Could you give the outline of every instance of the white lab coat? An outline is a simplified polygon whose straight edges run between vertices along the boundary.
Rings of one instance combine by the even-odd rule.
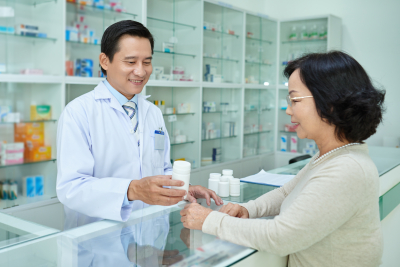
[[[64,204],[66,218],[65,223],[65,229],[68,229],[103,219],[126,221],[132,210],[140,209],[149,206],[141,201],[134,201],[128,205],[121,208],[125,196],[131,180],[137,180],[148,176],[172,174],[172,167],[170,163],[170,145],[169,138],[160,109],[138,94],[140,148],[138,148],[137,142],[130,119],[120,104],[101,81],[94,90],[77,98],[69,103],[61,114],[58,127],[57,142],[57,195],[60,202]],[[154,150],[154,131],[162,128],[165,134],[164,150]]]

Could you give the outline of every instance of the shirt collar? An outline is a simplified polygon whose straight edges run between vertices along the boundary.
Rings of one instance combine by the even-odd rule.
[[[119,92],[111,86],[107,80],[105,79],[103,82],[104,84],[111,93],[117,100],[121,105],[122,107],[125,103],[126,105],[126,102],[130,101],[134,102],[138,107],[138,96],[136,93],[135,96],[130,100],[129,100]]]

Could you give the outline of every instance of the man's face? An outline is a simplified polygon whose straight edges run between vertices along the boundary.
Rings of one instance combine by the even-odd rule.
[[[103,52],[100,55],[100,61],[101,65],[107,72],[107,79],[111,86],[117,90],[129,100],[136,94],[138,94],[142,91],[152,72],[152,53],[150,41],[146,38],[138,37],[137,36],[123,35],[119,40],[118,44],[119,50],[115,53],[112,63]]]

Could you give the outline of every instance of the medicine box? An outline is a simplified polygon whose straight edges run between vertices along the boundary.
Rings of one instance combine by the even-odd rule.
[[[39,147],[27,148],[25,154],[25,159],[29,161],[37,161],[50,160],[51,158],[51,146],[41,146]]]
[[[35,179],[35,195],[38,196],[42,196],[44,193],[44,180],[43,176],[36,176]]]
[[[28,197],[34,197],[36,192],[35,183],[35,177],[33,176],[23,177],[23,186],[22,184],[23,192],[23,196]]]
[[[286,151],[288,150],[287,145],[288,147],[287,142],[288,144],[287,140],[287,136],[283,135],[281,135],[280,150],[281,151],[287,152]]]
[[[49,105],[31,105],[30,112],[31,110],[30,119],[33,120],[51,120],[51,106]]]
[[[173,53],[174,51],[174,44],[172,43],[164,42],[163,45],[163,52],[168,53]]]

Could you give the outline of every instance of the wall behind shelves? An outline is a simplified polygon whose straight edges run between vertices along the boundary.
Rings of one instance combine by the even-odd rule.
[[[329,1],[307,0],[302,1],[290,0],[278,1],[268,0],[264,1],[256,0],[252,0],[244,2],[237,0],[225,0],[224,2],[252,11],[264,13],[281,20],[310,16],[318,16],[326,14],[332,14],[342,18],[342,50],[353,56],[366,70],[375,83],[377,85],[386,89],[387,93],[385,102],[387,110],[384,116],[384,122],[378,129],[377,133],[367,140],[369,145],[383,145],[383,140],[385,136],[397,136],[400,140],[400,123],[397,106],[400,98],[400,93],[397,82],[398,64],[400,57],[398,50],[400,43],[400,35],[397,34],[400,23],[400,18],[397,11],[400,10],[400,1],[389,0],[377,1],[367,0],[369,1],[357,0],[352,1],[342,0]]]

